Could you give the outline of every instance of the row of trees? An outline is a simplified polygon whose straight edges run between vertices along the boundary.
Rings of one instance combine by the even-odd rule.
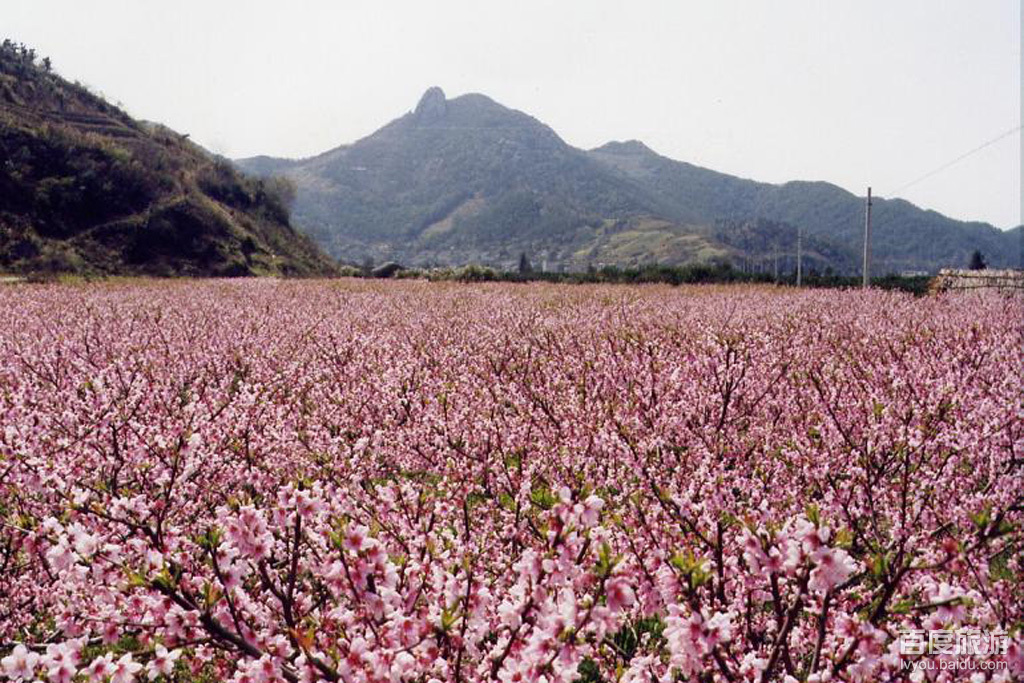
[[[519,258],[516,272],[520,276],[534,275],[534,269],[526,253],[522,252]],[[980,250],[974,250],[969,260],[968,266],[969,270],[982,270],[987,268],[987,264],[983,254]],[[831,268],[826,268],[823,274],[811,269],[810,274],[811,278],[824,281],[839,280],[854,280],[835,275]],[[667,272],[664,267],[655,266],[636,268],[637,272],[654,271]],[[765,273],[753,273],[744,268],[743,275],[751,275],[758,281],[767,279]],[[776,264],[775,274],[771,279],[776,282],[786,279],[785,274],[780,278]],[[596,270],[591,266],[587,272],[592,274]],[[896,276],[887,276],[886,280],[892,280]],[[730,265],[727,269],[731,271],[732,267]],[[667,270],[677,270],[671,267]]]
[[[796,285],[796,271],[778,274],[778,278],[769,273],[745,272],[737,269],[727,262],[689,264],[680,266],[651,265],[641,267],[621,268],[614,266],[592,267],[583,272],[544,272],[521,268],[506,271],[474,264],[458,267],[447,267],[423,269],[406,268],[390,263],[374,268],[372,259],[367,259],[361,268],[347,267],[341,270],[342,276],[412,279],[422,278],[434,281],[477,282],[545,282],[569,284],[728,284],[732,283]],[[893,274],[871,279],[872,286],[879,289],[904,291],[919,295],[926,294],[931,276],[902,276]],[[803,273],[801,285],[811,288],[855,288],[861,285],[860,277],[813,271]],[[529,266],[529,260],[520,258],[520,266]]]

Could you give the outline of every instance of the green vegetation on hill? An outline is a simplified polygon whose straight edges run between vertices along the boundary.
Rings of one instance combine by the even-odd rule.
[[[776,263],[795,264],[797,229],[803,228],[805,266],[851,274],[859,272],[864,200],[827,182],[798,182],[774,185],[738,178],[663,157],[638,142],[611,143],[589,152],[571,147],[540,121],[474,93],[447,100],[439,88],[431,88],[415,109],[361,140],[308,159],[288,160],[259,157],[235,162],[243,169],[263,176],[284,175],[298,185],[294,219],[334,256],[351,263],[394,260],[413,266],[456,266],[476,262],[512,270],[523,252],[536,267],[576,272],[605,265],[640,268],[655,263],[671,265],[727,259],[741,269],[774,272]],[[993,267],[1021,264],[1021,230],[1003,232],[987,224],[956,221],[900,200],[875,200],[874,265],[879,273],[964,265],[975,248],[993,256]]]
[[[38,61],[32,50],[6,40],[0,47],[0,205],[0,270],[25,273],[196,275],[327,275],[336,268],[314,243],[289,225],[289,204],[295,197],[290,181],[251,178],[164,126],[139,122],[78,84],[69,83],[51,70],[48,60]]]
[[[708,224],[718,221],[742,222],[757,219],[804,228],[806,234],[829,242],[832,248],[846,252],[847,258],[840,258],[832,265],[844,270],[857,270],[863,235],[864,200],[830,183],[800,181],[775,185],[738,178],[660,156],[639,142],[611,143],[590,152],[591,157],[629,179],[643,184],[672,207],[673,215],[698,223]],[[998,266],[1019,266],[1022,262],[1020,230],[1002,231],[986,223],[957,221],[932,211],[923,210],[902,199],[877,198],[873,199],[873,264],[881,272],[897,272],[905,270],[933,270],[964,265],[974,249],[999,255]],[[762,245],[760,249],[748,249],[748,258],[769,257],[763,250],[770,245]]]
[[[368,138],[300,162],[277,161],[262,157],[237,162],[244,170],[264,175],[283,174],[297,182],[298,193],[294,219],[334,256],[356,263],[368,257],[379,261],[396,260],[413,265],[455,265],[475,261],[513,265],[524,250],[536,261],[584,269],[590,261],[603,262],[601,240],[612,232],[627,230],[644,215],[658,215],[663,207],[645,191],[588,158],[587,154],[566,144],[551,129],[526,114],[506,108],[481,95],[466,95],[448,101],[437,88],[426,93],[416,110],[388,124]]]

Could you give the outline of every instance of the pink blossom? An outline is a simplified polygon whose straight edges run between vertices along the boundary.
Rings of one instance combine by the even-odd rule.
[[[88,557],[94,554],[99,549],[99,543],[95,536],[91,534],[80,525],[74,523],[69,529],[72,538],[75,551],[79,556]]]
[[[6,676],[14,680],[33,680],[35,670],[39,663],[40,658],[38,654],[29,650],[22,644],[18,644],[14,648],[11,654],[0,660],[0,666]]]
[[[985,295],[915,297],[884,291],[808,291],[769,287],[646,287],[276,281],[252,280],[0,287],[0,547],[12,550],[0,576],[0,644],[0,675],[13,679],[124,681],[200,675],[243,683],[334,678],[352,683],[412,680],[575,682],[589,666],[604,680],[896,680],[901,678],[898,634],[908,629],[960,627],[987,633],[1024,622],[1022,469],[1009,466],[1019,454],[1022,323],[1017,302]],[[1006,658],[1020,660],[1018,633]]]
[[[944,624],[951,623],[959,623],[964,617],[967,612],[962,600],[965,596],[963,591],[943,581],[938,587],[930,601],[937,606],[935,613],[936,618]]]
[[[134,662],[131,654],[127,653],[120,657],[113,665],[111,675],[110,683],[132,683],[135,679],[136,673],[140,671],[143,667],[141,663]]]
[[[604,501],[599,497],[595,495],[590,495],[584,502],[584,508],[580,518],[582,524],[587,528],[595,526],[598,522],[600,517],[600,513],[604,506]]]
[[[175,663],[182,653],[178,650],[168,651],[164,646],[158,645],[155,650],[152,659],[147,663],[146,668],[149,680],[153,680],[160,675],[169,676],[173,670]]]
[[[46,553],[46,557],[52,568],[58,572],[66,570],[74,564],[77,558],[63,538],[57,544],[50,547]]]
[[[115,673],[115,666],[113,662],[113,653],[108,653],[105,655],[93,659],[86,669],[90,681],[97,683],[104,681]]]
[[[821,547],[812,555],[815,566],[811,573],[808,585],[812,590],[824,593],[829,591],[846,580],[856,569],[856,565],[852,558],[843,550],[825,547]]]
[[[367,544],[368,530],[365,526],[359,525],[353,525],[346,530],[344,538],[344,547],[351,552],[357,553],[363,549]]]
[[[47,671],[48,680],[52,683],[68,683],[75,676],[80,659],[80,643],[75,641],[70,641],[63,643],[51,644],[47,646],[46,653],[39,662]]]
[[[621,577],[616,577],[608,582],[606,587],[607,605],[610,611],[614,613],[627,609],[633,605],[635,601],[635,596],[632,588],[626,579]]]

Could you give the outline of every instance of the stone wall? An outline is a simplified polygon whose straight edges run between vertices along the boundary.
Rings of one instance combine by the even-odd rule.
[[[1024,271],[1011,269],[1003,270],[993,270],[989,269],[979,270],[943,269],[930,285],[933,292],[960,291],[979,289],[994,289],[1024,295]]]

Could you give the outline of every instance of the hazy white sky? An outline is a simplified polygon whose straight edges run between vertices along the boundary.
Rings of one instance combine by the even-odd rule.
[[[1,0],[0,34],[33,45],[66,77],[82,81],[141,118],[164,122],[217,152],[234,157],[256,155],[307,156],[358,139],[412,108],[426,87],[439,84],[449,96],[478,91],[546,122],[570,144],[589,149],[610,140],[638,138],[663,155],[770,183],[796,179],[827,179],[861,195],[869,184],[884,195],[1021,123],[1021,0],[507,0],[396,1],[263,0]],[[986,220],[1004,228],[1021,223],[1021,136],[1019,132],[902,193],[909,201],[960,218]]]

